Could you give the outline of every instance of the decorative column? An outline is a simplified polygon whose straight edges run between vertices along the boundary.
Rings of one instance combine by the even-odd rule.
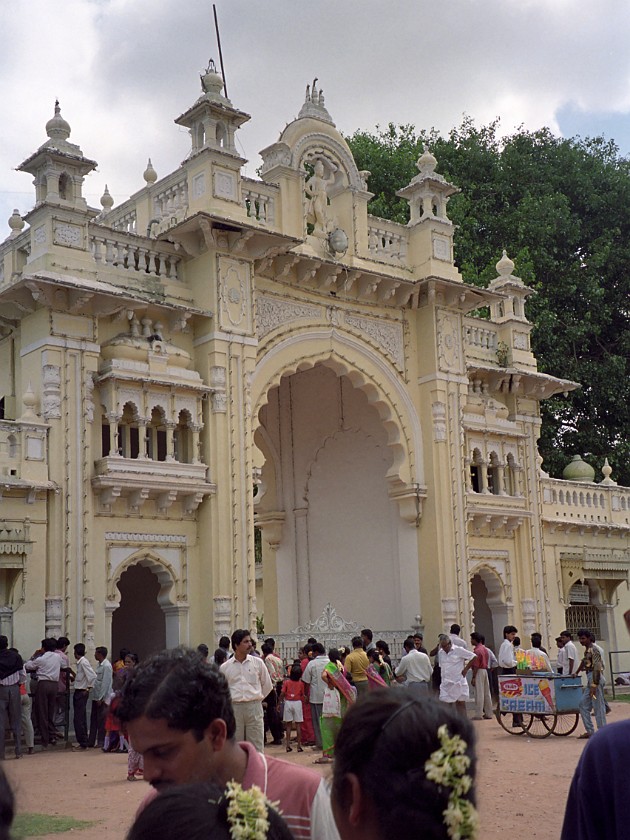
[[[52,637],[56,638],[63,634],[63,603],[61,597],[46,597],[45,602],[45,637],[49,638]]]
[[[311,620],[310,587],[310,570],[309,566],[307,530],[308,524],[308,507],[294,509],[296,560],[297,584],[298,616],[300,626]]]
[[[6,636],[9,641],[9,645],[13,645],[13,608],[9,606],[2,606],[0,609],[0,634]]]
[[[485,494],[489,494],[488,482],[487,461],[481,459],[478,463],[479,476],[480,484],[480,492]]]
[[[232,629],[232,599],[228,596],[222,596],[220,595],[213,598],[214,606],[214,630],[217,641],[221,636],[225,635],[229,636]]]
[[[114,413],[108,413],[107,417],[109,428],[109,456],[112,457],[119,456],[119,437],[118,426],[121,416]]]
[[[505,464],[497,464],[495,471],[496,490],[496,494],[502,496],[506,495],[505,488]]]
[[[174,431],[177,425],[169,421],[166,425],[166,461],[172,462],[176,460],[175,445],[175,438]]]

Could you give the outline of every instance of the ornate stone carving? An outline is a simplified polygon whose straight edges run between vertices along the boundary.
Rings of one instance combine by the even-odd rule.
[[[331,174],[326,176],[323,158],[316,158],[313,165],[313,174],[306,180],[304,189],[307,201],[306,208],[306,223],[313,225],[313,235],[323,238],[333,229],[333,219],[328,206],[328,186],[333,184],[335,171],[337,167],[328,160],[325,161],[331,170]]]
[[[94,402],[93,398],[94,384],[93,376],[91,372],[86,372],[84,375],[85,397],[85,415],[88,422],[92,423],[94,419]]]
[[[350,635],[359,635],[359,625],[354,622],[349,622],[338,616],[335,608],[329,602],[319,617],[315,620],[305,625],[298,627],[292,632],[296,634],[301,634],[305,636],[317,636],[317,634],[345,632]]]
[[[460,325],[458,317],[443,310],[437,310],[437,325],[438,357],[440,370],[447,372],[460,373],[462,364]]]
[[[93,597],[88,596],[84,598],[84,642],[88,648],[93,648],[95,643],[95,634],[94,630],[95,622],[94,599]]]
[[[47,234],[45,226],[41,225],[34,230],[33,235],[33,241],[35,245],[41,245],[47,242]]]
[[[42,416],[46,419],[57,419],[61,417],[61,371],[59,366],[50,364],[45,364],[42,369]]]
[[[186,544],[186,535],[171,535],[131,532],[105,532],[105,539],[108,541],[116,541],[147,544],[155,543]]]
[[[533,599],[522,599],[521,604],[523,623],[522,631],[521,635],[525,637],[536,631],[536,601]]]
[[[222,596],[221,595],[213,597],[214,609],[214,629],[217,640],[223,635],[229,635],[231,630],[232,599],[228,596]]]
[[[400,370],[404,370],[403,327],[401,323],[386,322],[380,319],[367,318],[349,313],[345,313],[345,323],[368,336],[387,354]]]
[[[234,201],[237,199],[236,190],[236,177],[234,173],[221,170],[215,170],[214,175],[214,196]]]
[[[200,173],[193,177],[192,184],[192,190],[194,198],[199,198],[206,193],[205,173]]]
[[[82,228],[77,225],[60,222],[55,222],[53,230],[53,243],[69,247],[78,248],[82,248],[83,233]]]
[[[436,401],[432,403],[433,431],[434,441],[438,442],[445,441],[447,436],[446,415],[446,405],[442,402]]]
[[[444,261],[450,262],[451,258],[450,251],[450,241],[447,237],[436,235],[435,234],[432,241],[433,247],[433,254],[434,258]]]
[[[56,638],[62,634],[63,630],[63,602],[61,597],[45,597],[45,636],[49,638],[52,637]]]
[[[513,345],[514,349],[517,349],[527,351],[529,350],[529,338],[528,334],[520,332],[515,332],[513,335]]]
[[[219,268],[218,275],[219,287],[218,291],[219,299],[219,327],[223,329],[241,332],[249,332],[251,328],[251,303],[250,280],[250,267],[247,263],[226,257],[219,257]]]
[[[321,316],[321,308],[315,305],[301,304],[283,300],[275,297],[260,295],[256,300],[257,336],[261,338],[281,325],[294,320],[303,319],[318,320]]]
[[[211,395],[211,409],[213,413],[225,413],[227,410],[227,395],[225,392],[217,391]]]
[[[457,598],[442,598],[442,614],[444,625],[447,626],[457,621],[458,617]]]

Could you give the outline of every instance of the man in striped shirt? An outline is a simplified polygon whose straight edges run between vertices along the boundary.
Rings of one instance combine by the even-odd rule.
[[[19,687],[20,676],[23,672],[23,661],[18,652],[8,649],[8,638],[4,635],[0,635],[0,761],[5,759],[5,732],[9,725],[14,734],[15,744],[15,758],[21,758],[21,703]]]
[[[132,747],[144,756],[144,777],[158,792],[172,785],[206,781],[212,781],[222,786],[233,779],[247,789],[256,784],[272,802],[278,802],[280,810],[296,840],[339,840],[331,809],[328,783],[310,769],[258,753],[251,743],[235,741],[236,727],[229,686],[223,673],[213,665],[203,662],[196,652],[180,648],[159,653],[141,663],[126,680],[117,716],[126,724]]]

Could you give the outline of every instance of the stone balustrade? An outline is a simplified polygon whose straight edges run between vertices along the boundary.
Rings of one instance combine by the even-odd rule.
[[[407,255],[409,231],[406,226],[391,222],[368,215],[368,247],[369,255],[372,259],[400,263],[404,263]]]
[[[137,214],[135,208],[129,209],[127,203],[109,213],[106,218],[108,226],[117,231],[126,233],[137,234]]]
[[[163,280],[178,281],[178,267],[180,259],[169,246],[145,238],[122,234],[117,235],[108,228],[100,226],[92,225],[90,229],[90,247],[95,260],[98,264]]]
[[[467,358],[480,360],[498,365],[497,351],[498,345],[498,332],[496,328],[490,326],[489,322],[483,319],[468,317],[463,321],[464,331],[464,336]]]
[[[545,519],[595,525],[630,526],[630,489],[611,484],[568,481],[548,478],[542,481],[543,503],[543,514]]]
[[[247,178],[242,178],[242,193],[243,203],[247,211],[248,218],[256,219],[259,223],[272,226],[275,221],[275,205],[276,195],[278,191],[277,187]]]

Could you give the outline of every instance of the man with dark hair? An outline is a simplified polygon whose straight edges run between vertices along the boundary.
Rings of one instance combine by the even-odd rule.
[[[229,656],[230,642],[230,638],[227,636],[222,636],[219,640],[218,646],[224,649],[228,654]]]
[[[580,715],[586,731],[578,739],[589,739],[594,733],[594,728],[591,719],[591,712],[594,708],[598,730],[606,725],[606,716],[603,689],[605,684],[604,675],[604,665],[600,650],[594,643],[595,639],[593,633],[586,629],[579,629],[577,633],[579,642],[584,648],[583,658],[577,670],[576,675],[584,671],[587,679],[587,684],[583,689],[583,695],[580,704]]]
[[[76,674],[73,678],[74,685],[73,704],[74,725],[77,742],[72,748],[76,750],[86,750],[88,746],[87,716],[86,712],[89,693],[96,680],[96,674],[85,654],[85,645],[77,642],[74,646],[74,654],[77,666]]]
[[[519,630],[513,625],[506,625],[503,629],[503,634],[504,638],[499,650],[498,657],[498,663],[501,670],[500,673],[503,675],[515,674],[517,662],[513,643]],[[523,718],[521,714],[513,714],[512,719],[512,725],[514,729],[522,726]]]
[[[55,722],[55,727],[64,729],[67,722],[69,725],[69,694],[71,677],[72,671],[67,651],[71,641],[66,637],[60,636],[57,640],[57,648],[55,652],[61,658],[61,666],[57,692]]]
[[[261,658],[250,655],[252,643],[250,630],[236,629],[231,640],[234,656],[221,665],[221,670],[229,684],[236,723],[236,733],[238,740],[251,742],[260,753],[264,751],[264,726],[263,701],[274,688],[266,666]]]
[[[323,671],[329,662],[323,644],[315,642],[311,647],[313,657],[308,663],[302,676],[302,681],[310,686],[309,691],[309,702],[317,750],[323,749],[321,737],[320,719],[323,709],[325,684],[322,678]]]
[[[90,718],[90,727],[88,741],[88,746],[93,747],[97,746],[101,748],[104,746],[105,732],[105,721],[107,709],[107,699],[112,691],[113,677],[113,669],[111,663],[107,658],[108,650],[105,646],[97,646],[94,655],[97,665],[95,670],[96,676],[92,691],[92,702]]]
[[[276,746],[282,746],[283,724],[278,711],[278,703],[285,674],[284,662],[274,654],[274,640],[272,639],[264,642],[261,649],[263,656],[263,661],[269,673],[273,687],[272,691],[265,699],[265,712],[264,716],[265,730],[270,732],[272,736],[272,744]]]
[[[209,654],[209,649],[207,645],[202,643],[197,646],[197,651],[203,660],[207,662]]]
[[[532,662],[536,663],[534,670],[544,670],[548,672],[552,672],[551,664],[549,658],[545,649],[542,645],[542,637],[540,633],[536,632],[531,634],[531,648],[526,651],[526,653]]]
[[[428,651],[426,649],[423,644],[423,634],[418,631],[411,637],[416,650],[427,655],[428,655]]]
[[[357,690],[358,698],[367,693],[368,689],[368,680],[366,671],[369,666],[369,660],[363,648],[362,640],[360,636],[356,636],[352,640],[353,651],[347,655],[344,665],[347,671],[352,677],[353,683]]]
[[[54,638],[47,638],[42,641],[43,653],[28,661],[25,666],[27,671],[35,672],[37,676],[37,685],[34,698],[35,714],[41,738],[43,750],[47,750],[49,743],[54,745],[56,741],[56,735],[54,722],[57,690],[62,661],[56,653],[57,643]]]
[[[21,704],[19,684],[21,675],[23,671],[23,661],[19,653],[8,648],[8,638],[4,635],[0,635],[0,761],[5,759],[5,732],[9,725],[13,733],[15,741],[15,758],[21,758]]]
[[[559,661],[562,660],[563,670],[562,674],[573,674],[576,670],[578,666],[578,656],[577,649],[572,639],[572,635],[569,630],[562,630],[560,636],[563,642],[563,647],[562,649],[564,653],[563,657],[559,657]]]
[[[432,672],[430,660],[428,655],[415,648],[413,637],[404,641],[405,654],[401,659],[396,672],[396,680],[406,686],[410,697],[417,699],[428,696]]]
[[[203,662],[195,652],[181,648],[156,654],[137,666],[126,681],[117,715],[127,726],[133,748],[142,754],[144,759],[144,778],[159,791],[169,786],[210,780],[223,787],[231,780],[237,781],[246,789],[257,784],[272,802],[277,802],[284,818],[296,838],[330,840],[339,838],[332,818],[328,785],[322,778],[308,769],[259,754],[249,742],[238,743],[235,739],[236,726],[228,683],[222,672],[213,665]]]
[[[453,645],[463,647],[464,649],[468,649],[468,645],[460,636],[461,630],[461,626],[455,623],[451,625],[450,630],[449,636]]]
[[[364,649],[366,653],[376,648],[373,641],[373,633],[370,628],[366,628],[361,631],[361,636],[363,644]]]

